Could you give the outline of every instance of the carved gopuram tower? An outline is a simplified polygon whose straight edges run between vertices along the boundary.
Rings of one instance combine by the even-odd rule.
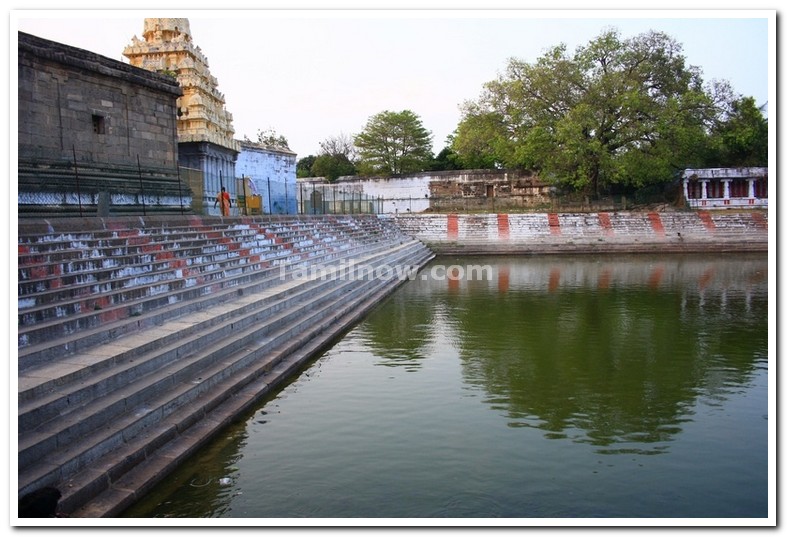
[[[178,162],[181,166],[201,170],[204,178],[204,191],[202,195],[204,207],[213,213],[213,201],[223,185],[235,200],[235,164],[240,148],[239,142],[235,140],[231,114],[225,109],[225,98],[218,90],[218,80],[210,73],[207,59],[199,47],[193,44],[188,18],[146,18],[144,22],[143,41],[134,36],[131,44],[124,49],[123,55],[129,59],[131,65],[160,73],[172,74],[178,81],[184,93],[177,101]]]

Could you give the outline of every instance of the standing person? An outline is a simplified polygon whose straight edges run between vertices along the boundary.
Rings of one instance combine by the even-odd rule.
[[[214,209],[220,202],[221,206],[221,215],[226,217],[230,215],[231,200],[229,195],[226,191],[225,187],[221,187],[221,192],[218,194],[214,203]]]

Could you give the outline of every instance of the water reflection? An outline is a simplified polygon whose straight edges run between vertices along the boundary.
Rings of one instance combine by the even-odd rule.
[[[409,304],[401,300],[395,300],[385,308],[389,313],[382,315],[371,315],[362,326],[364,333],[369,334],[368,345],[380,358],[378,365],[391,367],[402,366],[408,371],[414,372],[420,369],[422,362],[426,357],[426,350],[431,339],[434,325],[435,310],[431,308],[411,308]]]
[[[728,387],[747,383],[757,368],[767,367],[767,260],[762,256],[707,259],[699,256],[651,257],[635,256],[627,259],[478,259],[494,268],[486,280],[436,279],[427,266],[422,279],[407,286],[385,310],[371,316],[363,328],[382,365],[419,369],[428,358],[437,316],[446,321],[436,329],[451,332],[461,361],[464,383],[481,389],[490,408],[506,416],[509,427],[532,427],[544,430],[545,437],[587,443],[609,451],[661,454],[691,416],[697,397],[724,400]],[[438,259],[433,263],[452,264],[454,260]],[[492,307],[489,294],[497,295]]]

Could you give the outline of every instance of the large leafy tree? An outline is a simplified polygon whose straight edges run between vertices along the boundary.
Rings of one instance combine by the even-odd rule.
[[[708,133],[721,104],[730,97],[725,84],[704,90],[699,69],[687,65],[679,44],[665,34],[653,31],[624,40],[615,29],[611,29],[570,55],[564,45],[553,47],[533,63],[511,58],[504,73],[486,85],[478,101],[465,103],[462,118],[456,132],[454,148],[465,165],[492,165],[498,167],[525,167],[538,171],[544,179],[592,193],[618,183],[634,187],[670,180],[678,169],[691,165],[702,165],[706,152]]]
[[[515,133],[508,131],[503,115],[487,108],[486,104],[466,103],[465,108],[464,118],[457,127],[452,146],[464,168],[477,169],[489,169],[513,165],[513,156],[509,151],[514,147]]]
[[[428,169],[432,158],[432,137],[430,132],[424,127],[420,118],[409,109],[400,112],[384,111],[371,117],[362,132],[354,137],[354,141],[360,155],[359,170],[362,174],[398,174],[422,171]]]
[[[750,166],[768,166],[768,121],[764,118],[761,108],[756,105],[755,100],[751,97],[737,99],[732,102],[729,111],[714,127],[712,131],[712,165],[729,167]]]

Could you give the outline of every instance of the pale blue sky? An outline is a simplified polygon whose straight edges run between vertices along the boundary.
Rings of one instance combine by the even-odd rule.
[[[318,152],[321,140],[341,134],[352,135],[361,131],[369,117],[384,110],[410,109],[421,117],[425,127],[434,134],[433,149],[437,154],[460,120],[460,103],[479,97],[484,83],[494,79],[512,56],[533,62],[549,47],[565,43],[572,52],[612,26],[627,38],[651,29],[666,32],[680,43],[689,64],[701,67],[704,80],[728,79],[736,93],[754,97],[758,104],[765,104],[776,83],[769,79],[769,60],[775,53],[769,44],[769,17],[775,26],[775,11],[563,11],[559,12],[474,10],[468,11],[288,11],[97,11],[85,11],[11,11],[12,43],[15,29],[124,61],[122,52],[135,34],[141,38],[144,17],[189,17],[193,40],[208,58],[212,75],[216,76],[234,124],[237,138],[256,138],[257,130],[271,128],[284,135],[299,158]]]

